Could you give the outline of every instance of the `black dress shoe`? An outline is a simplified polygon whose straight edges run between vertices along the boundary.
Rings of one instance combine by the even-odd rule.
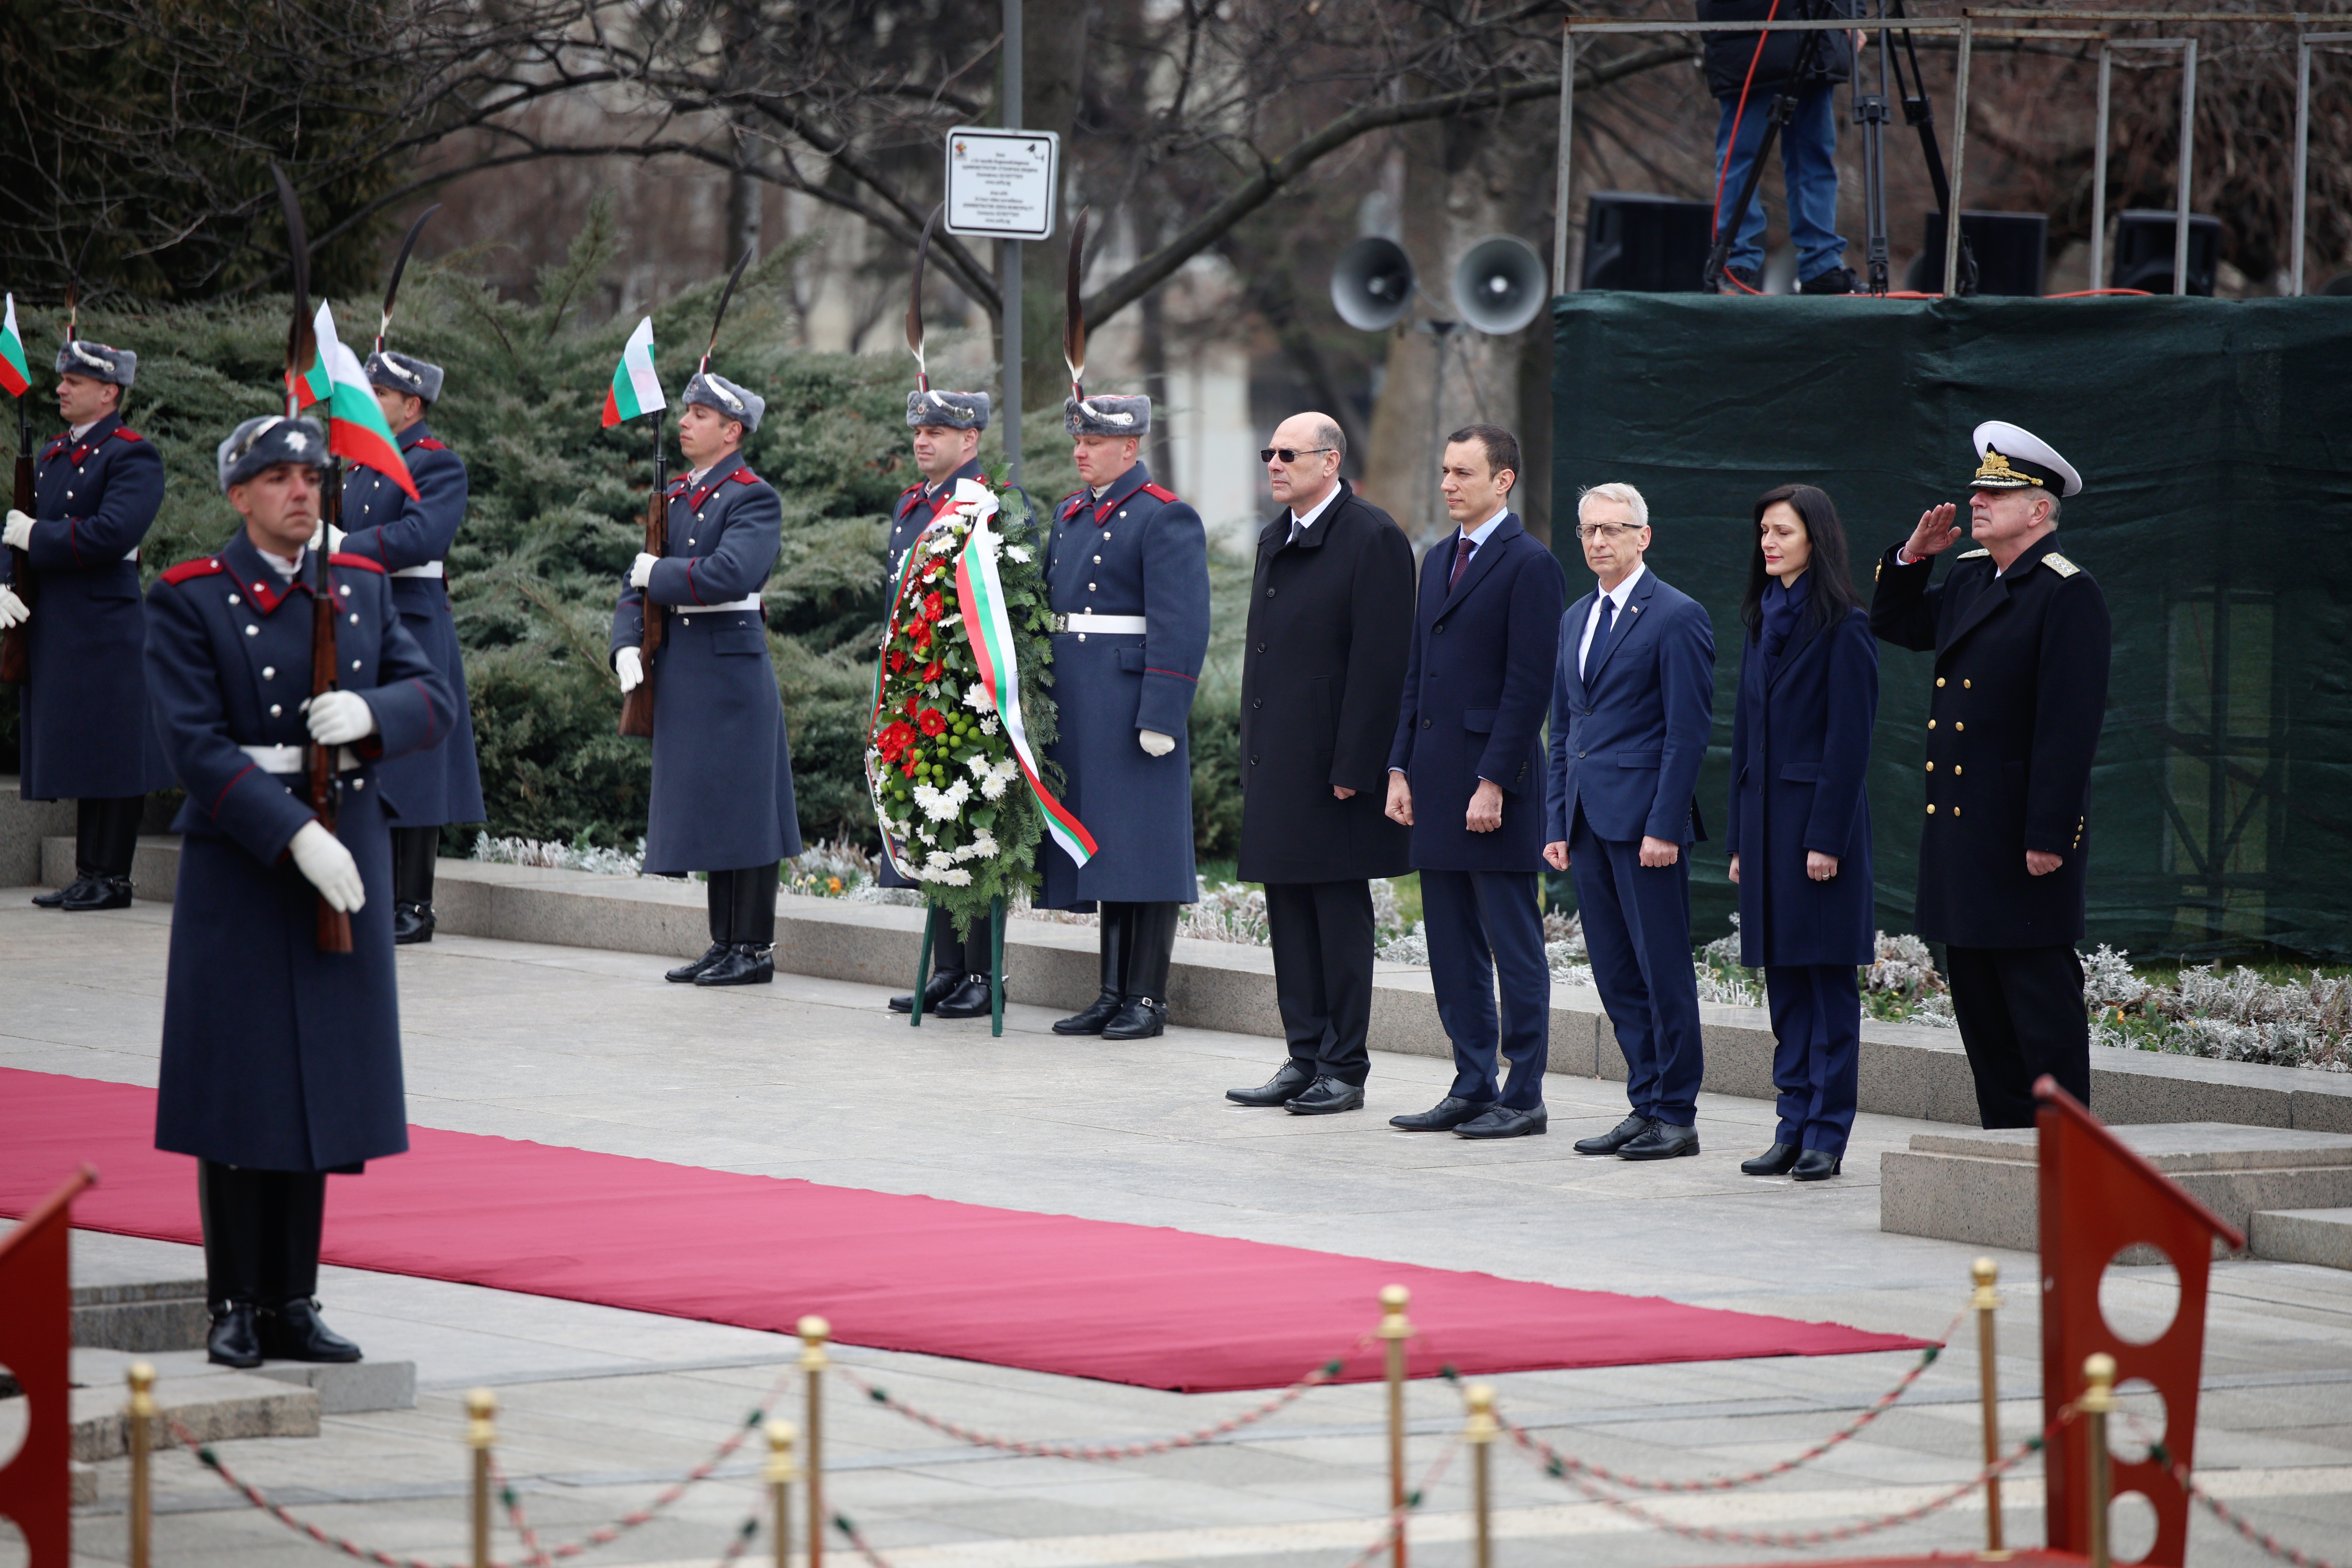
[[[1808,1149],[1801,1152],[1790,1173],[1792,1179],[1801,1182],[1824,1181],[1840,1173],[1842,1166],[1842,1153],[1832,1153],[1826,1151]]]
[[[1243,1106],[1267,1107],[1282,1105],[1313,1083],[1314,1074],[1295,1060],[1289,1060],[1263,1085],[1254,1089],[1238,1089],[1226,1090],[1225,1099]]]
[[[1545,1134],[1548,1129],[1548,1112],[1541,1107],[1521,1110],[1497,1106],[1454,1129],[1457,1136],[1473,1139],[1498,1139]]]
[[[728,943],[714,942],[700,957],[687,964],[667,971],[665,980],[672,983],[692,984],[703,973],[728,956],[730,950]]]
[[[48,909],[59,908],[69,895],[84,889],[90,879],[78,871],[76,877],[64,887],[34,896],[31,901],[35,906]]]
[[[955,1019],[992,1016],[991,978],[986,973],[966,975],[957,989],[939,1003],[933,1010],[940,1017]]]
[[[247,1300],[211,1303],[211,1320],[206,1341],[208,1362],[243,1370],[257,1366],[264,1361],[257,1322],[257,1307]]]
[[[68,912],[82,912],[129,908],[132,902],[132,884],[128,877],[94,877],[68,889],[58,908]]]
[[[1633,1113],[1607,1133],[1580,1140],[1573,1145],[1576,1152],[1588,1155],[1612,1155],[1645,1132],[1653,1124],[1652,1120]]]
[[[299,1297],[258,1314],[259,1347],[268,1359],[316,1363],[357,1363],[363,1357],[358,1345],[330,1330],[319,1316],[317,1301]]]
[[[692,983],[699,987],[763,984],[772,982],[773,966],[771,950],[760,944],[738,943],[730,945],[723,956],[696,977]]]
[[[1303,1115],[1329,1114],[1362,1109],[1364,1102],[1364,1090],[1361,1085],[1352,1085],[1328,1075],[1318,1077],[1305,1090],[1285,1103],[1285,1109],[1293,1114]]]
[[[1117,1014],[1101,1027],[1101,1036],[1105,1040],[1125,1041],[1158,1037],[1163,1033],[1168,1009],[1164,1001],[1146,996],[1136,996],[1126,1000]]]
[[[958,990],[963,983],[964,975],[951,971],[934,972],[925,985],[922,995],[926,1013],[936,1013],[940,1003]],[[911,1015],[914,998],[912,993],[891,997],[888,1005],[890,1012]]]
[[[1740,1168],[1743,1173],[1759,1176],[1772,1176],[1787,1174],[1797,1164],[1803,1151],[1798,1145],[1775,1142],[1765,1153],[1742,1162]]]
[[[1619,1149],[1618,1155],[1622,1159],[1645,1161],[1696,1155],[1700,1152],[1700,1142],[1694,1127],[1682,1127],[1654,1120],[1642,1134]]]
[[[394,944],[403,945],[430,942],[437,922],[430,903],[402,901],[395,904],[393,926]]]
[[[1428,1111],[1402,1114],[1390,1118],[1390,1125],[1409,1131],[1439,1131],[1454,1130],[1492,1110],[1495,1102],[1473,1100],[1449,1095]]]
[[[1121,1012],[1125,999],[1114,991],[1103,990],[1094,1003],[1079,1013],[1057,1021],[1051,1026],[1055,1034],[1066,1036],[1100,1035],[1109,1022]]]

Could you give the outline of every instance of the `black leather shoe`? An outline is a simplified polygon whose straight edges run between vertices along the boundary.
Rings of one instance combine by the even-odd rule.
[[[1263,1085],[1254,1089],[1238,1089],[1226,1090],[1225,1099],[1237,1104],[1255,1107],[1271,1107],[1284,1104],[1313,1083],[1314,1074],[1295,1060],[1289,1060]]]
[[[395,904],[393,926],[394,944],[403,945],[430,942],[437,922],[430,903],[403,901]]]
[[[1858,292],[1858,280],[1851,268],[1838,267],[1802,282],[1798,290],[1801,295],[1836,295]]]
[[[1125,999],[1115,992],[1104,989],[1094,1003],[1079,1013],[1057,1021],[1051,1026],[1055,1034],[1065,1036],[1099,1035],[1103,1033],[1107,1025],[1121,1012]]]
[[[315,1363],[357,1363],[363,1357],[358,1345],[330,1330],[319,1316],[317,1301],[299,1297],[258,1314],[259,1351],[269,1359]]]
[[[1743,1162],[1739,1167],[1743,1173],[1759,1176],[1774,1176],[1787,1174],[1798,1162],[1802,1151],[1800,1146],[1776,1142],[1764,1153]]]
[[[1473,1100],[1449,1095],[1428,1111],[1402,1114],[1390,1118],[1390,1125],[1408,1131],[1452,1131],[1492,1110],[1495,1102]]]
[[[727,956],[730,951],[729,943],[714,942],[700,957],[688,963],[667,971],[664,978],[670,983],[690,984]]]
[[[958,990],[963,983],[965,976],[951,971],[934,973],[926,984],[922,993],[925,1013],[936,1013],[940,1003]],[[890,997],[888,1006],[890,1011],[900,1014],[911,1014],[914,1001],[913,993]]]
[[[58,909],[69,896],[85,889],[90,879],[78,871],[75,878],[64,887],[34,896],[31,901],[35,906],[48,909]]]
[[[258,1366],[264,1361],[257,1323],[257,1309],[253,1303],[242,1300],[211,1303],[211,1321],[205,1342],[209,1363],[244,1369]]]
[[[132,901],[132,885],[129,877],[94,877],[68,889],[59,906],[66,912],[82,912],[129,908]]]
[[[1587,1155],[1612,1155],[1644,1133],[1653,1124],[1652,1120],[1633,1113],[1607,1133],[1580,1140],[1573,1145],[1576,1152]]]
[[[1694,1127],[1682,1127],[1654,1120],[1642,1134],[1619,1149],[1617,1152],[1621,1159],[1645,1161],[1696,1155],[1700,1152],[1700,1142]]]
[[[967,974],[955,991],[939,1003],[934,1010],[940,1017],[955,1019],[992,1016],[991,980],[988,974]]]
[[[1826,1151],[1808,1149],[1801,1152],[1790,1173],[1792,1180],[1801,1182],[1825,1181],[1840,1173],[1842,1166],[1842,1153],[1833,1154]]]
[[[1362,1086],[1349,1084],[1328,1075],[1318,1077],[1305,1090],[1285,1103],[1285,1109],[1294,1115],[1330,1114],[1363,1109],[1364,1092]]]
[[[760,944],[738,943],[730,946],[723,956],[696,977],[692,983],[699,987],[710,987],[770,984],[773,979],[773,966],[771,950]]]
[[[1499,1139],[1544,1134],[1548,1129],[1548,1113],[1542,1106],[1521,1110],[1497,1106],[1454,1129],[1457,1136],[1473,1139]]]
[[[1145,996],[1126,999],[1117,1015],[1101,1026],[1101,1037],[1107,1040],[1125,1041],[1158,1037],[1164,1029],[1168,1008],[1164,1001]]]

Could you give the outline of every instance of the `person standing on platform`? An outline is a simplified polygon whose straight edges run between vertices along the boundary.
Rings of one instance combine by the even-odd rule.
[[[1577,1142],[1578,1153],[1653,1161],[1699,1153],[1695,1101],[1703,1076],[1703,1054],[1690,934],[1689,847],[1706,837],[1694,794],[1711,731],[1715,648],[1706,611],[1646,569],[1644,555],[1654,538],[1646,501],[1631,484],[1610,483],[1585,490],[1578,504],[1579,536],[1597,588],[1570,607],[1561,623],[1549,742],[1549,832],[1544,858],[1555,869],[1570,870],[1593,976],[1628,1068],[1629,1114],[1612,1131]]]
[[[1423,554],[1400,712],[1388,760],[1387,815],[1411,830],[1411,861],[1419,873],[1433,990],[1457,1068],[1449,1093],[1431,1110],[1391,1118],[1391,1126],[1486,1140],[1546,1132],[1542,1087],[1549,1052],[1549,983],[1539,896],[1546,786],[1541,735],[1565,594],[1565,575],[1549,549],[1528,534],[1508,501],[1522,461],[1517,438],[1496,426],[1475,425],[1453,433],[1444,448],[1441,489],[1456,531]],[[1507,1082],[1497,1081],[1497,1041],[1510,1066]]]
[[[1413,589],[1412,546],[1391,517],[1359,496],[1339,474],[1346,437],[1336,421],[1320,413],[1301,413],[1282,423],[1262,457],[1274,499],[1285,508],[1260,533],[1248,615],[1241,710],[1244,808],[1237,862],[1241,880],[1264,883],[1280,1011],[1289,1047],[1288,1061],[1262,1087],[1228,1090],[1228,1100],[1310,1114],[1361,1108],[1370,1065],[1367,1041],[1373,975],[1374,917],[1369,878],[1400,876],[1410,868],[1410,831],[1384,816],[1385,763],[1396,729]]]
[[[711,944],[698,959],[666,973],[670,983],[720,986],[771,983],[780,861],[801,852],[784,715],[767,639],[760,591],[780,552],[782,508],[777,492],[743,463],[739,448],[764,415],[764,399],[706,370],[691,378],[681,395],[677,444],[691,471],[670,487],[665,554],[638,553],[629,571],[612,626],[613,662],[624,695],[650,678],[656,699],[645,872],[659,876],[706,872]],[[650,669],[642,652],[647,602],[667,607],[665,639]]]
[[[312,698],[315,560],[307,545],[320,523],[326,437],[311,421],[269,416],[244,421],[217,449],[218,482],[245,525],[223,548],[165,571],[152,595],[144,655],[155,732],[187,797],[173,826],[183,837],[167,968],[155,1132],[158,1149],[195,1157],[210,1311],[209,1360],[243,1368],[264,1361],[356,1362],[361,1349],[323,1324],[315,1298],[326,1178],[407,1149],[390,892],[393,871],[380,763],[438,745],[452,731],[457,710],[442,675],[404,627],[382,567],[367,557],[332,554],[338,689]],[[340,784],[335,827],[321,824],[307,793],[312,748],[331,747]],[[349,916],[351,952],[319,950],[320,901]]]
[[[1834,29],[1816,33],[1787,31],[1704,34],[1704,72],[1719,109],[1712,172],[1717,187],[1713,232],[1737,225],[1719,292],[1753,294],[1761,290],[1766,219],[1761,185],[1744,213],[1733,213],[1781,95],[1792,96],[1791,117],[1780,137],[1790,244],[1797,249],[1797,292],[1809,295],[1853,293],[1857,279],[1843,260],[1846,241],[1836,232],[1839,187],[1835,87],[1851,79],[1864,33]],[[1696,20],[1706,22],[1820,19],[1861,14],[1857,0],[1696,0]]]
[[[1857,969],[1874,959],[1874,889],[1866,775],[1878,689],[1877,656],[1866,613],[1851,585],[1844,533],[1830,497],[1815,486],[1776,487],[1755,505],[1758,537],[1741,614],[1747,631],[1735,711],[1727,844],[1729,877],[1738,889],[1741,963],[1763,970],[1776,1044],[1773,1068],[1780,1120],[1771,1149],[1741,1163],[1744,1173],[1819,1182],[1838,1174],[1856,1107],[1861,1005]]]
[[[2088,783],[2105,713],[2112,645],[2110,614],[2095,580],[2053,547],[2061,503],[2084,489],[2077,470],[2046,443],[2015,425],[1995,421],[1976,426],[1969,513],[1976,547],[1958,555],[1941,584],[1930,585],[1934,559],[1959,540],[1954,504],[1928,509],[1909,538],[1879,562],[1870,624],[1879,638],[1934,656],[1916,927],[1921,938],[1945,943],[1948,983],[1985,1128],[2033,1126],[2032,1082],[2045,1072],[2086,1106],[2091,1089],[2082,965],[2074,944],[2084,935]]]
[[[396,944],[430,942],[434,931],[433,889],[442,826],[485,819],[464,663],[446,587],[446,558],[467,512],[468,483],[465,461],[433,435],[425,416],[437,404],[445,383],[442,368],[403,353],[379,349],[365,361],[365,373],[421,498],[412,501],[391,479],[362,466],[347,469],[340,510],[346,531],[334,548],[374,560],[386,569],[405,626],[441,672],[456,700],[456,726],[441,745],[385,765],[382,786],[394,817],[394,932]]]
[[[11,509],[0,529],[0,626],[24,625],[28,678],[20,697],[21,797],[29,800],[75,799],[77,805],[76,875],[65,889],[34,896],[34,904],[75,912],[125,908],[131,902],[131,868],[147,791],[167,787],[172,777],[148,721],[140,548],[160,509],[165,487],[162,462],[153,447],[122,424],[119,406],[136,377],[136,353],[69,337],[56,357],[58,410],[68,427],[37,455],[35,516]],[[36,606],[17,595],[10,570],[16,551],[23,551],[39,591]]]
[[[925,388],[908,394],[907,414],[914,458],[923,480],[901,492],[893,519],[885,579],[885,593],[895,583],[906,553],[951,504],[958,480],[983,481],[985,475],[976,455],[980,437],[989,420],[992,401],[986,393],[946,393]],[[934,969],[924,990],[924,1012],[950,1019],[991,1016],[992,933],[985,924],[975,921],[969,937],[960,937],[946,910],[934,906],[929,914]],[[877,878],[883,887],[919,888],[922,884],[902,875],[886,852]],[[911,994],[890,998],[891,1011],[910,1014],[915,999]]]
[[[1045,567],[1055,621],[1053,681],[1059,739],[1047,751],[1067,779],[1061,800],[1090,830],[1099,848],[1083,868],[1049,846],[1042,847],[1041,908],[1099,909],[1100,992],[1095,1004],[1053,1026],[1056,1034],[1129,1040],[1162,1034],[1178,907],[1197,900],[1187,725],[1209,637],[1209,593],[1205,531],[1196,510],[1154,481],[1136,453],[1151,418],[1148,396],[1073,396],[1065,403],[1081,489],[1057,505]]]

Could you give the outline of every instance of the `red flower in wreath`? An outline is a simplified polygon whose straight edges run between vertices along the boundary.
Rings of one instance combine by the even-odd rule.
[[[903,672],[907,661],[904,650],[893,648],[888,657],[888,668],[892,673]]]
[[[927,595],[922,603],[921,611],[922,618],[928,622],[938,622],[945,611],[941,594],[936,590]]]
[[[936,709],[926,708],[921,710],[916,721],[918,726],[926,736],[937,737],[948,728],[946,718]]]
[[[909,639],[919,651],[928,652],[932,637],[932,626],[928,622],[918,621],[910,629]]]
[[[885,763],[895,763],[915,741],[917,731],[904,721],[894,721],[882,731],[877,743]]]
[[[919,763],[919,758],[910,751],[900,771],[909,779],[914,777]]]
[[[902,710],[909,718],[913,718],[918,712],[918,701],[915,696],[910,694],[903,700]]]
[[[935,682],[940,679],[944,672],[943,662],[935,658],[924,668],[919,679],[926,683]]]

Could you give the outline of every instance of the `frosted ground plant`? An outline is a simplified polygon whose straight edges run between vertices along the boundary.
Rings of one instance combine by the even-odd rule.
[[[586,872],[599,875],[641,877],[645,840],[640,835],[632,851],[598,847],[583,837],[570,844],[518,837],[494,837],[486,831],[478,835],[469,858],[478,862]]]

